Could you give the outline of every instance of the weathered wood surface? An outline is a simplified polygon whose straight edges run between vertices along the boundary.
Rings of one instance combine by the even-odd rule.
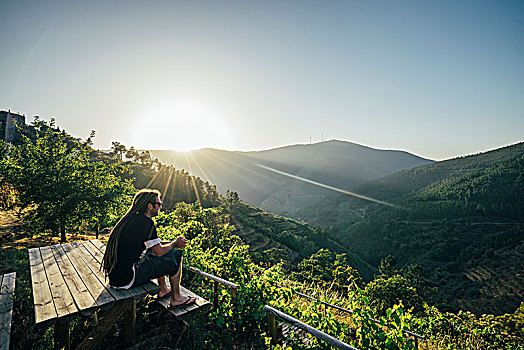
[[[86,286],[85,283],[72,264],[70,259],[67,257],[66,253],[59,244],[51,246],[51,250],[62,275],[65,281],[67,281],[67,286],[79,311],[87,311],[89,316],[99,305],[93,297]]]
[[[103,258],[104,253],[98,249],[89,241],[78,242],[96,259],[98,267],[100,268]],[[142,298],[146,295],[146,291],[140,286],[125,290],[130,297],[138,299]],[[111,288],[116,291],[123,291],[117,289]]]
[[[54,257],[52,252],[51,247],[41,247],[40,250],[49,285],[57,313],[59,318],[68,318],[76,314],[78,310],[70,291]]]
[[[272,315],[295,327],[303,330],[321,340],[325,342],[329,345],[338,349],[349,350],[358,350],[350,345],[339,340],[319,330],[284,313],[267,305],[262,309]]]
[[[16,276],[16,272],[12,272],[0,276],[0,346],[0,350],[8,350],[9,348],[12,316],[14,293]]]
[[[29,249],[29,257],[35,309],[35,321],[40,326],[47,326],[54,323],[59,319],[66,322],[79,314],[87,316],[100,309],[110,307],[117,301],[132,298],[136,300],[142,298],[147,294],[155,294],[160,291],[160,287],[152,283],[126,290],[110,288],[101,267],[101,263],[105,249],[104,245],[99,240],[94,240]]]
[[[211,307],[211,303],[205,299],[194,293],[182,286],[180,286],[180,291],[183,296],[191,297],[195,297],[196,299],[195,303],[187,306],[180,307],[174,308],[170,308],[170,298],[168,297],[158,300],[158,303],[178,319],[182,319],[192,313],[209,309]]]
[[[81,242],[74,242],[70,244],[72,248],[77,251],[80,259],[82,259],[89,269],[99,280],[105,287],[112,296],[117,300],[124,299],[132,297],[127,290],[120,289],[116,289],[109,287],[109,282],[105,277],[104,273],[100,268],[100,263],[84,246]],[[63,247],[65,251],[68,247]]]
[[[39,248],[29,249],[29,256],[33,295],[35,310],[35,318],[36,324],[40,324],[45,325],[49,322],[53,323],[58,317],[51,294],[50,289]]]
[[[135,301],[142,298],[147,294],[156,294],[161,290],[158,285],[151,283],[126,290],[111,288],[101,267],[105,246],[96,240],[29,249],[29,257],[32,285],[35,307],[35,319],[38,326],[46,327],[51,324],[55,324],[55,344],[66,349],[70,347],[69,321],[80,314],[86,316],[95,314],[98,310],[111,308],[101,321],[96,324],[94,328],[80,344],[80,348],[93,348],[96,344],[109,330],[118,318],[125,314],[124,327],[125,339],[133,344],[135,335],[136,310]]]
[[[272,313],[267,313],[268,326],[271,339],[271,344],[273,345],[277,345],[280,339],[280,338],[277,333],[277,330],[275,317]]]
[[[143,298],[147,294],[157,294],[160,290],[158,286],[150,282],[144,284],[136,287],[131,288],[127,290],[130,294],[135,300],[139,300]],[[105,250],[105,246],[101,242],[97,240],[91,240],[82,242],[85,248],[90,251],[100,264],[101,264]]]
[[[136,300],[132,300],[127,306],[126,310],[124,311],[123,318],[124,318],[123,323],[123,335],[124,341],[128,344],[135,344],[136,342]]]
[[[84,261],[81,255],[80,249],[76,249],[71,245],[62,245],[61,248],[67,255],[78,274],[81,275],[86,287],[98,306],[102,306],[114,302],[116,299],[111,294],[106,287],[104,280],[100,280]]]

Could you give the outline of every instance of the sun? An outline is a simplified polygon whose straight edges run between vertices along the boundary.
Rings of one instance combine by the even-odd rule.
[[[224,120],[216,111],[202,104],[184,101],[185,102],[167,102],[148,111],[136,124],[132,139],[135,148],[144,149],[160,149],[180,151],[187,151],[206,148],[230,149],[233,144],[229,129]]]

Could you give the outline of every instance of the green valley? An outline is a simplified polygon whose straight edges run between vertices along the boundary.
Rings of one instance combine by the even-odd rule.
[[[303,209],[302,217],[312,217],[311,222],[329,228],[333,238],[376,267],[384,257],[391,255],[395,257],[399,268],[411,264],[418,264],[423,267],[433,285],[438,286],[439,293],[438,302],[450,310],[466,309],[480,314],[490,312],[503,313],[516,309],[524,295],[523,255],[524,229],[524,143],[476,155],[439,162],[404,171],[364,184],[353,189],[356,193],[391,202],[395,207],[381,206],[347,196],[338,196]]]
[[[136,188],[155,188],[163,193],[164,213],[156,218],[159,236],[166,241],[181,235],[188,239],[184,260],[187,264],[240,285],[235,297],[223,289],[218,306],[190,320],[182,331],[167,313],[158,313],[152,298],[137,306],[139,342],[167,332],[174,334],[181,349],[270,348],[281,349],[280,345],[270,345],[264,305],[272,306],[360,349],[414,349],[415,341],[405,330],[424,336],[424,349],[461,348],[481,349],[524,348],[523,259],[523,203],[524,143],[473,156],[433,163],[406,170],[351,188],[352,192],[390,203],[382,205],[345,195],[331,195],[300,209],[299,216],[308,218],[310,224],[293,220],[244,203],[237,192],[229,190],[222,196],[214,184],[153,158],[149,152],[136,150],[115,142],[110,152],[92,150],[90,140],[81,142],[43,122],[36,122],[34,137],[25,137],[21,144],[4,147],[0,164],[0,203],[8,218],[17,213],[23,224],[18,230],[4,231],[0,258],[0,274],[13,271],[18,274],[13,329],[14,349],[53,347],[51,332],[35,328],[26,248],[12,249],[15,242],[28,242],[33,237],[61,236],[61,240],[72,239],[71,233],[90,235],[100,225],[109,229],[118,219]],[[325,345],[315,338],[291,332],[284,341],[291,349],[320,348]],[[213,287],[199,275],[184,274],[183,284],[209,299]],[[90,321],[80,318],[70,324],[73,345],[89,330]],[[100,348],[118,348],[121,338],[119,326],[100,343]],[[296,292],[303,293],[352,311],[351,315],[325,308],[320,302],[302,298]]]

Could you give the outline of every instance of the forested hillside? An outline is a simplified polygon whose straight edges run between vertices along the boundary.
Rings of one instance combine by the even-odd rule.
[[[372,266],[329,237],[326,231],[294,220],[276,215],[245,203],[240,200],[238,193],[227,190],[226,196],[222,196],[216,191],[216,187],[194,176],[183,170],[177,170],[172,166],[168,166],[151,157],[148,151],[136,151],[132,148],[128,149],[123,145],[115,143],[110,153],[97,155],[108,158],[111,163],[118,159],[130,169],[130,173],[124,177],[131,180],[136,188],[148,187],[160,190],[163,194],[164,208],[171,211],[177,203],[200,203],[203,207],[224,206],[231,218],[231,223],[235,229],[234,233],[240,237],[248,244],[250,253],[255,261],[270,265],[284,262],[287,269],[294,269],[302,259],[308,258],[321,249],[328,249],[333,252],[347,254],[347,263],[357,270],[365,281],[371,281],[378,272],[378,268]]]
[[[236,228],[235,234],[242,238],[248,245],[253,259],[259,263],[272,264],[284,262],[287,269],[295,269],[301,260],[307,259],[322,249],[326,249],[331,252],[346,255],[346,264],[357,270],[365,281],[371,281],[378,273],[378,269],[372,266],[358,256],[329,237],[329,232],[318,227],[313,228],[307,224],[302,223],[286,218],[278,216],[235,200],[224,203]]]
[[[223,195],[229,190],[236,192],[243,201],[276,214],[295,218],[297,210],[321,198],[332,196],[335,192],[304,182],[291,179],[277,172],[282,172],[342,189],[346,189],[395,172],[431,162],[406,152],[390,150],[379,150],[344,141],[332,140],[308,145],[295,145],[255,152],[234,152],[211,149],[205,149],[181,153],[170,151],[154,150],[150,153],[164,163],[172,165],[179,169],[183,169],[215,185]]]
[[[381,206],[347,196],[339,196],[304,210],[316,215],[315,223],[331,227],[331,237],[376,267],[384,257],[392,254],[400,267],[415,263],[424,267],[431,282],[439,288],[438,302],[453,310],[460,308],[480,313],[491,312],[503,313],[514,309],[524,297],[523,255],[524,221],[524,143],[514,145],[485,153],[431,164],[404,171],[365,184],[352,189],[357,193],[393,203],[395,207]]]
[[[92,150],[91,140],[81,141],[42,122],[35,122],[35,139],[25,138],[21,145],[1,147],[0,172],[1,205],[3,210],[15,210],[25,223],[19,231],[1,236],[3,240],[55,235],[67,240],[66,232],[88,232],[96,227],[111,226],[126,209],[132,194],[140,187],[156,188],[163,192],[164,213],[156,218],[160,238],[168,241],[182,234],[189,241],[183,255],[186,263],[240,285],[235,297],[222,289],[218,306],[189,321],[184,329],[174,324],[170,314],[158,314],[151,298],[138,305],[138,338],[144,340],[162,333],[175,335],[181,348],[240,349],[269,347],[266,316],[262,306],[270,305],[360,349],[414,349],[414,340],[405,330],[413,331],[425,336],[425,349],[458,348],[485,349],[524,348],[524,305],[522,301],[522,202],[522,149],[508,148],[511,157],[488,155],[495,160],[476,167],[474,159],[466,158],[468,167],[455,166],[457,175],[428,183],[401,196],[387,198],[395,206],[379,206],[345,198],[345,221],[328,228],[314,227],[270,213],[242,202],[235,191],[220,195],[214,186],[187,172],[161,163],[146,152],[139,152],[115,142],[109,153]],[[48,331],[35,328],[27,249],[4,249],[0,250],[0,274],[15,271],[17,276],[12,335],[15,349],[45,349],[54,346]],[[304,333],[292,331],[286,335],[286,344],[295,349],[324,347],[323,343],[313,338],[304,343]],[[212,286],[199,275],[184,274],[183,284],[209,299]],[[319,302],[300,298],[295,292],[305,293],[352,311],[344,314],[324,308]],[[70,324],[73,346],[89,328],[89,321]],[[100,348],[118,348],[121,339],[117,330],[104,338]],[[502,205],[487,206],[491,193],[495,193],[499,204],[511,193],[514,204],[507,209]],[[486,315],[478,316],[463,310],[488,310]],[[506,310],[507,315],[493,316]],[[439,169],[433,164],[430,173]],[[344,213],[341,209],[334,219]]]
[[[324,227],[314,227],[275,215],[244,203],[230,191],[226,202],[238,235],[248,244],[254,260],[274,263],[284,260],[290,269],[296,269],[300,261],[323,249],[347,256],[347,263],[358,271],[364,281],[371,281],[377,275],[381,261],[392,254],[397,270],[414,264],[422,268],[427,287],[437,287],[437,293],[432,293],[432,302],[449,311],[463,309],[479,313],[509,313],[518,306],[524,295],[523,276],[517,272],[524,269],[522,263],[523,217],[523,143],[513,146],[472,156],[434,163],[400,172],[356,187],[355,192],[374,198],[391,202],[396,207],[386,207],[344,195],[329,197],[301,212],[310,211],[300,217],[314,217],[313,223]]]

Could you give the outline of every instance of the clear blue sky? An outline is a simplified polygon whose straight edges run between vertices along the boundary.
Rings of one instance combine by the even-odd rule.
[[[92,128],[96,130],[95,147],[109,148],[112,140],[140,148],[182,149],[208,147],[236,150],[259,150],[290,144],[314,142],[336,138],[384,149],[399,149],[437,160],[475,153],[524,140],[524,1],[152,1],[0,1],[0,108],[25,113],[30,122],[35,114],[44,119],[56,118],[58,124],[75,136],[86,138]]]

